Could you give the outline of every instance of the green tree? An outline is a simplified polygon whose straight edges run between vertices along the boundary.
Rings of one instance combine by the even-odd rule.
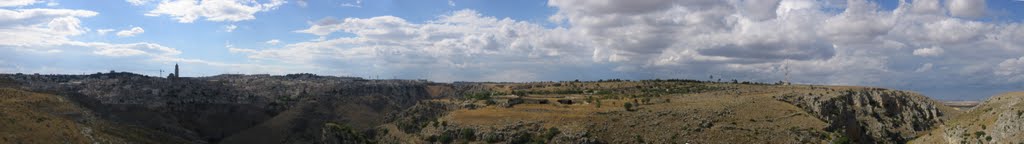
[[[632,111],[633,105],[632,103],[627,102],[624,104],[624,108],[628,111]]]

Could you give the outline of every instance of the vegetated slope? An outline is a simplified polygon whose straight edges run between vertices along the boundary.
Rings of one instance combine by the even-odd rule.
[[[1010,92],[991,97],[986,101],[957,117],[946,122],[941,126],[932,131],[927,135],[912,141],[912,143],[932,143],[936,144],[945,143],[1009,143],[1011,144],[1024,143],[1024,92]]]
[[[793,86],[750,84],[706,83],[687,81],[648,81],[630,82],[615,81],[611,82],[566,82],[511,84],[505,83],[487,84],[489,93],[497,95],[482,98],[475,94],[466,95],[469,98],[444,101],[432,101],[436,107],[454,107],[458,109],[428,112],[420,109],[381,127],[389,130],[382,136],[377,136],[381,141],[402,143],[417,142],[494,142],[517,143],[531,142],[552,143],[786,143],[819,143],[842,142],[877,143],[901,143],[926,131],[958,112],[922,96],[908,92],[871,88],[827,86]],[[530,95],[522,100],[492,97],[504,97],[509,94]],[[547,103],[528,102],[547,99]]]
[[[849,142],[872,143],[901,143],[918,136],[959,112],[919,95],[908,92],[861,87],[793,85],[773,85],[743,82],[722,83],[687,80],[668,80],[572,82],[490,83],[457,82],[450,84],[433,83],[421,80],[367,80],[359,78],[318,76],[310,74],[296,74],[281,76],[259,75],[223,75],[211,77],[170,79],[143,76],[129,73],[100,73],[89,75],[0,75],[0,80],[6,79],[12,84],[0,85],[56,94],[95,114],[96,119],[109,121],[111,125],[128,126],[141,134],[185,141],[189,143],[424,143],[429,142],[582,143],[808,143]],[[147,143],[152,141],[125,139],[126,142]],[[155,143],[181,143],[181,141],[163,140]]]
[[[337,132],[330,129],[345,125],[347,130],[357,131],[360,136],[375,136],[375,126],[383,123],[386,114],[400,111],[411,106],[420,100],[432,97],[427,93],[426,84],[402,84],[375,82],[370,82],[365,84],[339,88],[334,91],[328,91],[300,99],[296,105],[267,121],[232,136],[223,142],[231,143],[319,143],[329,138],[322,133]]]
[[[366,80],[358,78],[317,76],[310,74],[297,74],[281,76],[259,75],[224,75],[212,77],[169,79],[150,77],[128,73],[100,73],[89,75],[1,75],[16,82],[18,87],[61,95],[96,113],[100,117],[121,125],[135,125],[148,129],[160,131],[170,134],[163,136],[185,139],[193,143],[310,143],[321,141],[324,123],[350,125],[356,132],[371,129],[382,121],[385,114],[404,109],[423,99],[442,96],[430,95],[428,87],[445,90],[444,85],[437,86],[421,80]]]
[[[60,96],[28,92],[11,88],[0,88],[0,131],[1,143],[123,143],[187,143],[187,141],[164,136],[169,134],[128,126],[112,124],[107,121],[96,118],[91,111],[80,107]]]

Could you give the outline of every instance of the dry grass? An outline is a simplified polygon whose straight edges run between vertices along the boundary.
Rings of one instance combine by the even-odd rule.
[[[127,126],[113,125],[106,121],[100,120],[91,115],[90,111],[80,107],[60,96],[36,93],[7,88],[0,88],[0,138],[0,143],[90,143],[94,142],[101,143],[124,143],[128,142],[141,143],[188,143],[179,139],[164,137],[168,134],[161,134],[153,131]]]
[[[838,94],[838,90],[856,88],[839,86],[829,87],[809,86],[742,85],[717,83],[708,85],[724,89],[716,91],[690,94],[671,94],[646,98],[652,102],[637,107],[635,111],[627,111],[622,105],[627,102],[642,101],[643,97],[637,98],[621,95],[601,100],[602,105],[599,109],[594,102],[571,105],[565,105],[554,102],[551,95],[533,95],[529,97],[540,97],[552,100],[552,104],[522,104],[509,108],[493,106],[470,110],[466,109],[454,111],[440,120],[458,125],[490,129],[517,122],[539,122],[544,127],[556,127],[565,131],[592,131],[600,138],[612,143],[636,143],[637,137],[645,142],[660,143],[680,142],[703,143],[821,143],[834,135],[823,130],[827,124],[795,106],[774,99],[773,97],[787,93]],[[640,85],[636,82],[604,82],[577,86],[598,89],[630,88]],[[564,95],[579,98],[586,96],[577,94]],[[798,139],[798,137],[812,135],[812,138]],[[558,87],[543,87],[547,89],[561,89]]]

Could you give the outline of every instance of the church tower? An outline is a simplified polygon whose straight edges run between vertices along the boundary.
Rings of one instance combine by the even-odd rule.
[[[179,68],[178,64],[176,62],[174,69],[174,73],[175,77],[180,77]]]

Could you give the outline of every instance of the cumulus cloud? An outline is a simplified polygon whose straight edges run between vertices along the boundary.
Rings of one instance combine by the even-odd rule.
[[[190,23],[200,18],[204,18],[208,21],[222,22],[227,21],[232,22],[256,19],[254,15],[258,12],[263,12],[273,10],[287,2],[283,0],[272,0],[262,3],[252,0],[205,0],[201,1],[191,0],[164,0],[154,9],[145,14],[148,16],[159,16],[166,15],[171,17],[182,23]]]
[[[124,30],[118,31],[116,34],[117,36],[122,37],[132,37],[136,35],[141,34],[145,32],[141,27],[132,27],[132,28]]]
[[[4,54],[0,54],[0,59],[7,61],[15,61],[29,65],[46,67],[50,64],[63,62],[40,63],[36,61],[50,61],[54,59],[74,58],[80,61],[85,60],[100,59],[118,57],[135,57],[134,61],[150,59],[161,57],[170,57],[182,53],[174,48],[162,46],[158,44],[142,42],[126,44],[116,44],[100,42],[86,42],[75,40],[69,37],[77,36],[88,32],[89,28],[84,27],[80,18],[86,18],[98,15],[97,12],[85,10],[63,9],[18,9],[14,10],[0,9],[0,50]],[[143,32],[142,28],[134,27],[133,28],[119,32],[118,36],[128,36],[138,34]],[[102,35],[114,31],[113,29],[98,29],[97,33]],[[46,57],[46,59],[37,59],[32,57]]]
[[[23,6],[30,5],[41,2],[43,1],[33,0],[6,0],[1,2],[0,3],[0,7],[8,7]]]
[[[471,10],[453,12],[423,23],[410,22],[400,17],[386,16],[341,19],[329,17],[310,22],[308,28],[293,31],[321,37],[313,41],[285,44],[281,48],[261,49],[235,49],[231,52],[243,53],[256,60],[274,59],[296,64],[312,64],[316,66],[351,67],[371,67],[365,70],[398,69],[421,71],[442,67],[453,69],[488,69],[500,71],[476,71],[464,72],[495,76],[501,71],[529,67],[563,66],[567,63],[610,67],[606,69],[632,77],[687,77],[712,75],[729,75],[737,79],[778,81],[786,64],[795,76],[794,81],[802,83],[871,85],[900,87],[909,85],[892,79],[913,79],[920,75],[903,75],[914,71],[940,75],[974,75],[994,72],[995,64],[1024,51],[1018,48],[1024,43],[1012,40],[1024,38],[1024,26],[1017,23],[992,23],[962,18],[962,10],[953,10],[954,2],[946,3],[936,0],[901,1],[895,9],[883,9],[876,3],[864,0],[832,1],[796,0],[761,1],[747,0],[728,1],[712,0],[678,1],[668,0],[640,1],[591,0],[552,0],[547,3],[558,11],[548,19],[557,27],[544,27],[536,23],[488,17]],[[528,70],[521,73],[541,74],[532,77],[543,79],[551,75],[541,70]],[[963,79],[980,83],[992,76]],[[348,37],[331,38],[336,32],[353,35]],[[950,71],[932,71],[937,64]],[[370,65],[353,64],[347,61],[362,61]],[[987,65],[969,65],[964,63],[991,63]]]
[[[1019,82],[1024,81],[1024,56],[1019,58],[1013,58],[1007,59],[1002,62],[998,64],[993,73],[1004,78],[1000,78],[1007,81],[1012,82]]]
[[[913,55],[926,57],[933,56],[939,56],[943,54],[944,52],[944,50],[942,48],[938,47],[932,47],[930,48],[923,48],[917,49],[913,51]]]
[[[911,6],[910,11],[914,13],[923,14],[940,14],[945,13],[942,11],[944,11],[942,6],[940,0],[915,0],[914,3],[910,4]]]
[[[79,17],[91,17],[99,14],[93,11],[58,9],[24,9],[14,10],[0,9],[0,46],[12,46],[23,47],[38,46],[43,47],[63,44],[69,41],[68,36],[73,36],[85,33],[87,29],[81,26]]]
[[[955,16],[964,17],[975,17],[973,18],[985,16],[987,11],[987,5],[985,0],[948,0],[947,5],[951,15]]]
[[[462,70],[475,75],[454,79],[469,80],[479,80],[489,75],[484,73],[500,73],[489,70],[513,68],[519,66],[547,64],[556,65],[581,61],[586,59],[576,54],[586,53],[578,43],[565,43],[574,41],[573,36],[564,29],[547,29],[540,25],[509,19],[500,19],[484,16],[473,10],[461,10],[444,15],[424,23],[414,23],[398,17],[386,16],[367,18],[348,18],[341,20],[327,17],[317,22],[311,22],[309,28],[295,32],[324,36],[340,32],[348,33],[355,36],[287,44],[279,48],[257,50],[255,49],[229,48],[231,52],[248,54],[249,59],[275,60],[293,64],[313,64],[320,67],[364,67],[368,68],[381,67],[390,71],[409,70],[429,72],[435,70],[423,70],[429,68],[446,68]],[[539,61],[527,61],[535,58]],[[358,60],[361,63],[351,63]]]

